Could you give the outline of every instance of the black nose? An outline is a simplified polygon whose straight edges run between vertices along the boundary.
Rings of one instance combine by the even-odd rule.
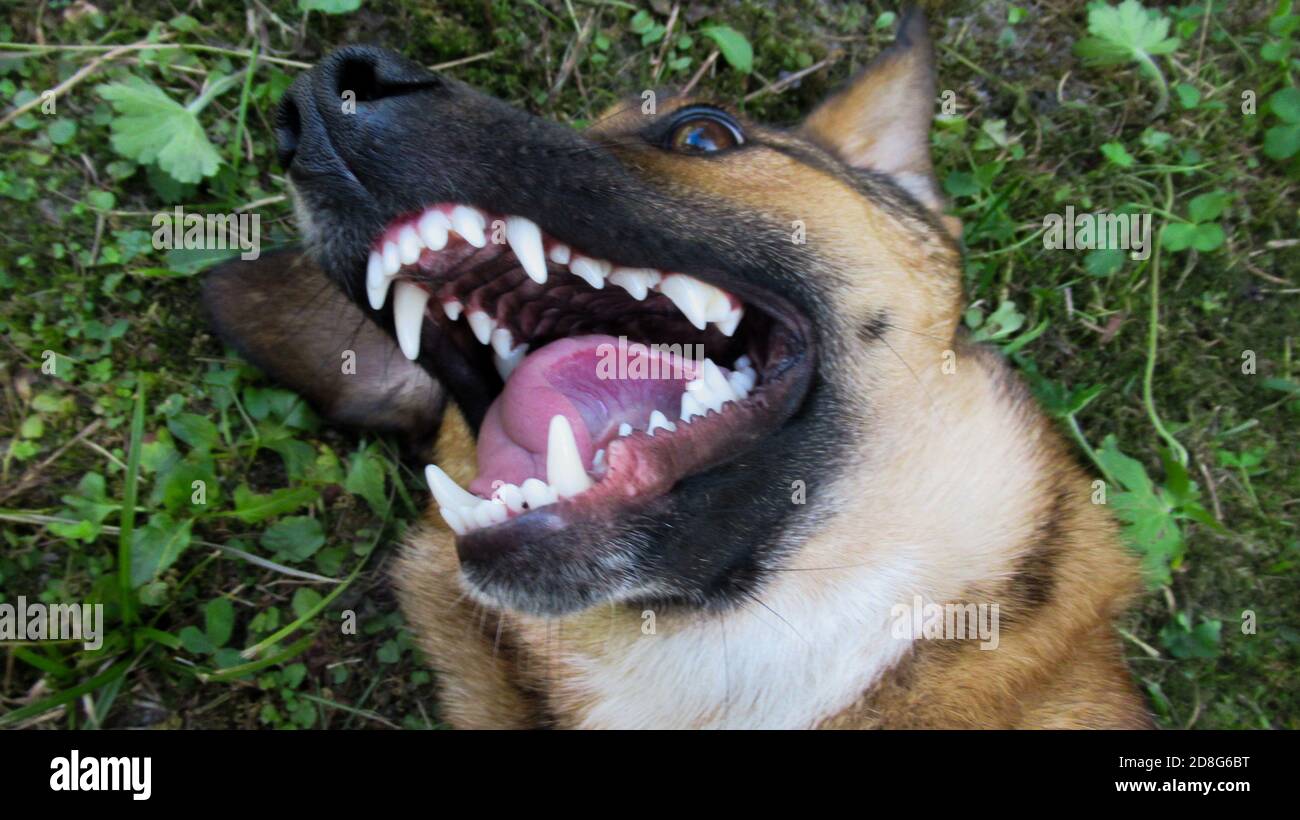
[[[349,135],[365,131],[369,123],[385,115],[381,103],[385,100],[437,86],[440,82],[437,76],[393,52],[369,46],[349,46],[331,53],[314,68],[296,80],[281,102],[277,116],[276,131],[278,158],[286,170],[303,149],[346,141]],[[320,130],[327,140],[308,140],[313,130]]]

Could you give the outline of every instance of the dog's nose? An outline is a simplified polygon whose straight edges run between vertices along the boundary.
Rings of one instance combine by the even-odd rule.
[[[309,72],[298,78],[286,94],[278,110],[276,130],[278,156],[283,167],[288,168],[300,154],[308,166],[320,158],[304,156],[310,150],[347,150],[354,137],[365,134],[387,116],[382,103],[386,100],[434,87],[440,84],[437,76],[393,52],[369,46],[349,46],[332,53]],[[325,139],[311,139],[314,131],[317,135]]]

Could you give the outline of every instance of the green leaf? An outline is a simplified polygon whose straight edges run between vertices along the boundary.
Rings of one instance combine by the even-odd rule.
[[[1263,150],[1266,155],[1273,159],[1284,160],[1300,152],[1300,124],[1288,124],[1269,128],[1265,133]]]
[[[1178,98],[1180,103],[1184,109],[1191,109],[1196,107],[1199,103],[1201,99],[1201,93],[1197,88],[1187,83],[1179,83],[1173,88]]]
[[[1193,198],[1189,204],[1188,209],[1190,220],[1197,223],[1211,222],[1217,219],[1227,206],[1230,200],[1229,194],[1221,189],[1212,192],[1199,195]]]
[[[285,560],[297,562],[307,559],[324,544],[325,538],[322,527],[316,519],[304,516],[283,518],[265,531],[260,540],[262,546],[272,551]]]
[[[314,607],[320,603],[322,596],[315,590],[308,587],[300,587],[294,594],[292,601],[292,608],[296,616],[300,618],[305,617]]]
[[[1122,168],[1128,168],[1132,166],[1135,161],[1133,157],[1121,143],[1117,142],[1107,142],[1100,146],[1101,153],[1112,163]]]
[[[214,648],[224,646],[229,640],[233,631],[234,617],[234,610],[233,605],[229,599],[224,597],[220,597],[209,601],[204,610],[205,622],[205,631]]]
[[[313,487],[303,486],[279,489],[264,495],[254,494],[247,485],[241,485],[236,490],[234,495],[235,511],[233,515],[245,523],[253,524],[274,516],[293,511],[315,502],[320,493]]]
[[[1171,251],[1179,251],[1184,250],[1191,246],[1196,234],[1198,226],[1192,223],[1174,223],[1167,225],[1162,235],[1161,244]]]
[[[54,120],[47,128],[47,135],[53,145],[63,145],[72,140],[76,133],[77,127],[75,121],[65,118],[61,118]]]
[[[218,442],[219,432],[215,424],[206,417],[191,413],[181,413],[168,421],[168,428],[174,436],[187,444],[192,448],[205,452],[209,450]]]
[[[139,77],[131,77],[124,82],[100,85],[97,90],[101,97],[110,102],[119,115],[112,120],[112,145],[117,152],[143,165],[156,162],[163,171],[180,183],[194,183],[215,174],[220,162],[220,155],[208,139],[196,115],[169,97],[155,85]]]
[[[1269,105],[1274,114],[1280,119],[1287,123],[1300,123],[1300,89],[1293,87],[1286,87],[1272,94],[1269,99]]]
[[[169,568],[190,545],[192,520],[188,519],[178,522],[165,513],[158,513],[151,516],[147,525],[133,531],[131,543],[131,580],[133,588],[138,588]]]
[[[1191,245],[1196,251],[1207,252],[1215,250],[1222,246],[1225,240],[1225,234],[1223,228],[1217,223],[1196,225]]]
[[[1126,0],[1117,7],[1101,4],[1091,7],[1088,14],[1088,29],[1091,36],[1077,41],[1074,51],[1092,65],[1114,65],[1131,61],[1150,62],[1153,55],[1172,53],[1180,43],[1178,39],[1168,37],[1170,22],[1168,18],[1146,9],[1136,0]]]
[[[344,486],[348,492],[361,495],[375,513],[382,516],[387,512],[388,504],[385,492],[385,473],[382,461],[368,448],[357,453],[352,457]]]
[[[728,26],[722,25],[705,27],[700,33],[704,36],[714,41],[722,55],[733,68],[746,74],[750,73],[753,68],[753,52],[749,41],[741,34]]]
[[[1122,269],[1126,254],[1122,249],[1093,249],[1088,252],[1084,260],[1084,266],[1089,275],[1100,277],[1109,277]]]
[[[303,12],[317,11],[329,14],[342,14],[356,11],[361,6],[361,0],[299,0],[299,9]]]
[[[210,654],[216,650],[210,638],[196,627],[191,625],[182,628],[178,635],[182,646],[188,651],[194,654]]]

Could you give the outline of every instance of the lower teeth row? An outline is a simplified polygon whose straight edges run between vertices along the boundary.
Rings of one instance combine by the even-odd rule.
[[[505,521],[511,514],[539,508],[581,494],[594,483],[583,466],[573,431],[566,417],[561,414],[551,418],[547,449],[547,481],[530,477],[520,485],[504,484],[497,486],[491,499],[483,499],[463,489],[434,463],[426,466],[426,478],[444,519],[450,528],[458,535]],[[705,416],[708,411],[721,412],[725,404],[745,400],[756,382],[757,373],[748,357],[742,356],[736,361],[734,370],[726,377],[711,359],[705,359],[700,376],[688,383],[681,397],[680,422],[687,425],[696,416]],[[674,433],[678,426],[657,408],[650,415],[645,431],[652,438],[659,429]],[[637,429],[625,422],[617,431],[620,437],[630,436]],[[593,469],[603,468],[604,452],[602,448],[593,457]]]

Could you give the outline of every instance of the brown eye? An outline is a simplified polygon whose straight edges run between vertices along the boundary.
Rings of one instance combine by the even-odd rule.
[[[739,127],[731,118],[721,111],[700,111],[699,109],[682,113],[670,132],[669,145],[673,150],[685,152],[707,153],[723,150],[743,144],[744,139]]]

